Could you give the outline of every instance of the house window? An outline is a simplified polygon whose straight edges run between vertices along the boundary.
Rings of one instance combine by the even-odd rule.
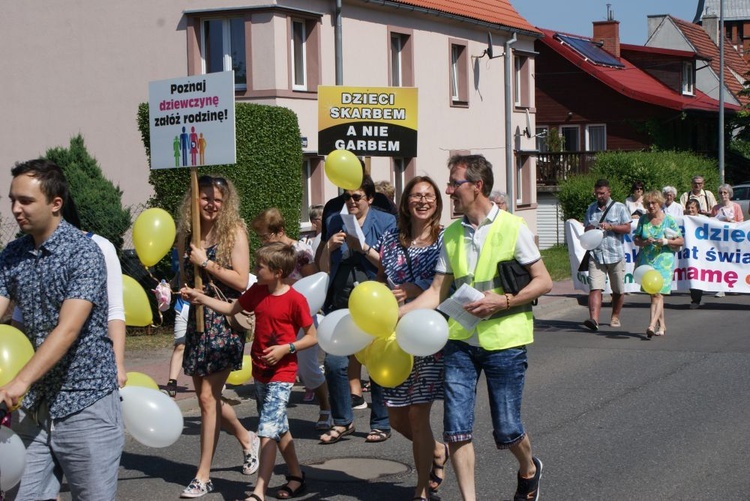
[[[531,193],[530,191],[532,186],[530,172],[531,174],[531,156],[525,154],[523,155],[516,155],[515,160],[516,167],[514,183],[515,187],[515,192],[516,206],[527,205],[531,204]]]
[[[562,138],[563,142],[563,151],[580,151],[580,147],[579,126],[574,126],[564,125],[560,127],[560,134]]]
[[[586,151],[604,151],[607,149],[606,142],[606,125],[602,124],[596,125],[587,125],[585,131],[586,135],[585,139],[586,145]]]
[[[202,74],[234,70],[235,88],[239,90],[246,89],[247,85],[247,64],[245,48],[245,22],[243,18],[220,18],[202,20],[201,46]]]
[[[694,95],[695,75],[694,70],[694,66],[693,62],[683,62],[682,71],[682,94],[689,95]]]
[[[306,54],[307,34],[306,23],[302,20],[292,19],[292,40],[291,42],[292,56],[293,90],[307,90],[307,69]]]
[[[468,105],[468,53],[466,43],[450,42],[450,77],[451,103],[454,105]]]
[[[529,74],[530,74],[529,67],[530,69],[529,57],[522,55],[516,55],[514,59],[514,104],[518,107],[530,107],[531,103],[530,81]]]
[[[309,222],[309,206],[316,204],[321,204],[325,202],[323,197],[324,187],[324,180],[322,164],[322,159],[316,156],[310,157],[306,156],[303,160],[302,167],[302,189],[301,212],[300,222]]]
[[[393,31],[389,31],[390,41],[390,71],[389,80],[391,86],[413,86],[413,67],[411,34]]]

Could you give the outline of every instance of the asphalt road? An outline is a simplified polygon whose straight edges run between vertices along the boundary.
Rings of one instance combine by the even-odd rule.
[[[705,308],[688,310],[689,297],[683,293],[667,298],[667,336],[647,340],[644,334],[648,321],[648,296],[628,295],[620,329],[607,327],[607,304],[597,334],[582,328],[580,322],[588,317],[586,308],[570,298],[555,309],[543,311],[537,320],[536,342],[531,346],[524,404],[524,420],[536,453],[544,463],[541,500],[750,499],[750,476],[747,465],[750,427],[750,338],[747,327],[749,296],[732,295],[719,299],[707,294]],[[289,413],[297,451],[309,479],[306,500],[410,500],[416,475],[411,470],[411,444],[396,434],[384,444],[365,444],[369,411],[355,411],[357,433],[334,445],[319,445],[313,428],[317,406],[301,402],[302,388],[296,386]],[[122,461],[118,498],[124,500],[175,499],[194,474],[199,450],[197,411],[186,411],[185,432],[176,444],[166,449],[149,449],[128,438]],[[497,451],[492,443],[485,387],[479,389],[475,438],[479,500],[512,500],[517,466],[510,452]],[[241,452],[232,437],[222,433],[212,474],[217,491],[202,499],[243,499],[254,478],[240,475]],[[243,398],[235,408],[245,424],[252,428],[258,423],[254,404]],[[443,501],[460,499],[451,467],[440,491]],[[433,407],[433,431],[441,432],[442,404]],[[279,458],[271,487],[281,486],[285,469]],[[337,475],[330,469],[346,471]]]

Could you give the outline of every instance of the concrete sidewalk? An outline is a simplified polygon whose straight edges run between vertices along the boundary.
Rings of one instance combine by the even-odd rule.
[[[144,373],[154,379],[163,390],[168,380],[169,364],[172,350],[168,348],[148,352],[136,351],[127,352],[125,361],[127,370]],[[578,298],[586,295],[582,292],[574,290],[572,279],[553,282],[553,287],[550,293],[540,297],[538,305],[534,307],[535,317],[542,319],[553,318],[560,311],[578,306]],[[192,379],[180,371],[178,378],[178,391],[175,400],[183,411],[195,410],[198,406],[194,391]],[[251,385],[244,385],[236,386],[228,385],[223,397],[232,400],[242,400],[250,397]],[[245,352],[250,351],[248,345]]]

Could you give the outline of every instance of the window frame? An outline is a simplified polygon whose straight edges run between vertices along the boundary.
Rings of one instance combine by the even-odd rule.
[[[449,39],[449,87],[450,105],[453,107],[468,107],[469,103],[468,83],[469,75],[469,67],[468,46],[467,42],[455,39]]]
[[[233,70],[232,45],[232,21],[241,21],[243,37],[242,52],[244,53],[245,75],[245,83],[237,83],[235,73],[235,83],[234,87],[235,91],[242,92],[248,90],[249,68],[247,50],[247,23],[244,16],[234,15],[228,15],[224,16],[207,16],[198,18],[199,40],[200,74],[207,74],[208,63],[207,60],[207,31],[206,27],[207,23],[221,21],[222,39],[222,71],[228,71]]]
[[[292,90],[299,91],[308,91],[307,64],[307,47],[308,33],[306,20],[301,18],[291,17],[290,20],[290,54],[291,72],[290,76],[292,84]],[[300,44],[301,62],[301,76],[303,81],[301,84],[297,83],[298,72],[298,60],[297,41],[296,37],[297,33],[295,27],[300,25],[302,29],[302,40]]]
[[[413,42],[413,33],[411,30],[397,29],[388,27],[388,54],[389,58],[388,77],[388,81],[391,86],[398,87],[414,87]],[[398,84],[394,80],[394,55],[393,42],[397,39],[401,50],[397,54],[400,74]]]
[[[695,96],[695,64],[691,61],[684,61],[682,67],[682,74],[681,87],[683,95]]]
[[[585,151],[606,151],[607,147],[607,127],[605,123],[599,123],[595,124],[587,124],[585,127]],[[599,149],[592,149],[591,144],[591,128],[601,128],[603,132],[603,148]]]
[[[515,108],[528,109],[532,108],[532,100],[533,90],[531,84],[531,62],[533,58],[528,53],[515,50],[513,52],[513,69],[514,73],[513,78],[513,96]]]
[[[563,151],[567,151],[572,152],[577,151],[581,151],[580,130],[580,125],[559,125],[559,134],[563,141]],[[566,146],[565,136],[563,132],[565,130],[576,130],[576,141],[577,149],[566,149],[565,146]]]

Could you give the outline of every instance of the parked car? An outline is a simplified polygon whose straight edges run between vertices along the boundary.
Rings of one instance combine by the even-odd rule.
[[[746,183],[733,186],[733,195],[732,200],[737,202],[742,208],[745,222],[746,221],[750,220],[750,183]]]

